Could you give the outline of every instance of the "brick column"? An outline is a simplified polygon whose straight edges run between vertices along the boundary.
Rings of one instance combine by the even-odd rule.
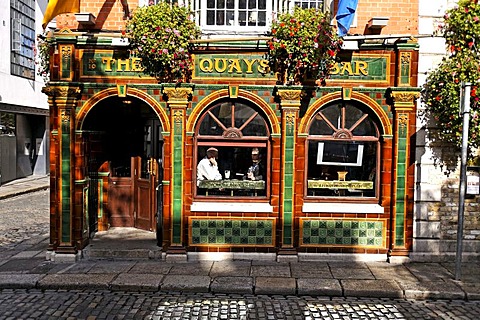
[[[278,253],[280,255],[296,254],[294,247],[294,204],[295,170],[295,151],[298,113],[301,102],[301,97],[302,91],[297,89],[289,90],[279,88],[278,93],[282,115],[281,157],[280,211],[280,215],[282,224],[282,230],[281,247]]]
[[[170,184],[171,188],[170,201],[170,217],[172,222],[171,241],[170,246],[167,251],[167,254],[185,254],[186,252],[183,241],[183,205],[184,201],[183,197],[184,175],[183,169],[184,165],[184,150],[185,134],[186,112],[189,102],[188,100],[193,91],[190,87],[165,87],[163,90],[168,99],[167,103],[170,110],[170,122],[172,123],[170,136],[171,150],[171,179]]]
[[[55,251],[56,255],[61,254],[76,255],[81,244],[81,239],[75,239],[75,230],[82,230],[82,212],[75,212],[74,194],[75,188],[74,182],[75,148],[75,108],[82,89],[78,86],[73,86],[61,85],[55,86],[49,85],[41,91],[48,95],[48,100],[50,107],[51,127],[51,140],[56,142],[52,147],[53,152],[50,153],[51,173],[51,222],[50,249]]]

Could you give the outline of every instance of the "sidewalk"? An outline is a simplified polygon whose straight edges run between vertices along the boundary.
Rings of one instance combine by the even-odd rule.
[[[455,262],[443,263],[412,262],[407,260],[388,263],[382,260],[365,261],[357,256],[313,255],[316,261],[300,262],[277,262],[269,260],[258,254],[250,254],[251,259],[214,261],[204,260],[192,254],[187,262],[168,260],[156,245],[154,233],[124,230],[118,232],[98,233],[84,252],[84,258],[74,263],[46,261],[49,234],[25,241],[13,247],[0,247],[0,289],[75,290],[87,290],[186,292],[229,294],[284,295],[299,295],[333,297],[361,297],[405,299],[480,300],[480,262],[465,262],[462,267],[462,281],[454,281]],[[0,187],[0,198],[48,187],[48,177],[28,179]]]
[[[23,194],[40,190],[48,189],[50,182],[50,177],[47,175],[32,175],[27,177],[14,180],[0,185],[0,200],[3,199]]]

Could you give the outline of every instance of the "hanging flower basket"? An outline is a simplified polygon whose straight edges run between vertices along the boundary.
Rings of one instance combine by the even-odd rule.
[[[425,110],[420,113],[428,126],[427,134],[431,145],[446,144],[450,150],[460,151],[462,144],[463,113],[459,111],[461,83],[471,83],[470,100],[471,113],[468,140],[468,156],[471,161],[475,156],[475,149],[480,148],[480,97],[479,93],[480,65],[480,4],[478,0],[460,0],[457,6],[447,10],[443,20],[438,29],[439,35],[445,37],[448,54],[428,76],[422,90],[422,101],[425,105]],[[445,163],[445,155],[441,154],[436,160],[437,163]],[[452,167],[456,167],[456,154],[452,162]],[[436,126],[437,130],[433,130]]]
[[[336,56],[340,49],[343,41],[336,35],[335,26],[330,25],[331,20],[329,14],[314,8],[307,9],[296,7],[292,13],[288,13],[279,14],[276,20],[273,21],[270,34],[272,38],[268,43],[269,49],[269,61],[272,69],[280,75],[280,82],[284,84],[302,84],[307,80],[312,79],[319,83],[324,84],[325,80],[329,77],[329,71],[334,65]]]
[[[141,59],[141,63],[145,72],[163,82],[177,82],[186,81],[190,78],[192,65],[190,53],[191,45],[188,41],[200,38],[200,30],[193,20],[191,12],[187,8],[164,2],[159,2],[158,4],[138,8],[133,14],[132,19],[127,23],[126,30],[126,35],[129,39],[131,50],[133,55]]]

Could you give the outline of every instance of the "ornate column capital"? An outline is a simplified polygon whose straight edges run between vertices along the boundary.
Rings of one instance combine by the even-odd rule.
[[[391,94],[393,98],[394,102],[394,109],[398,111],[401,110],[405,111],[409,111],[413,110],[415,106],[415,102],[420,96],[420,92],[414,91],[392,91]]]
[[[181,106],[185,106],[188,104],[189,98],[192,94],[194,90],[190,87],[164,87],[163,89],[163,93],[167,96],[169,105]]]
[[[300,89],[280,89],[277,91],[277,95],[280,99],[280,106],[283,108],[299,108],[301,104],[302,94],[302,90]]]
[[[82,87],[80,86],[74,86],[58,85],[60,86],[52,85],[47,85],[46,87],[42,88],[42,92],[46,94],[48,96],[52,98],[68,99],[69,98],[76,99],[80,98],[82,91]]]

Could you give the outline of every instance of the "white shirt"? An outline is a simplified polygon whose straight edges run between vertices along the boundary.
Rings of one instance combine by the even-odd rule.
[[[197,181],[206,180],[222,180],[222,177],[218,169],[217,165],[212,164],[208,158],[203,158],[199,163],[197,167]]]

